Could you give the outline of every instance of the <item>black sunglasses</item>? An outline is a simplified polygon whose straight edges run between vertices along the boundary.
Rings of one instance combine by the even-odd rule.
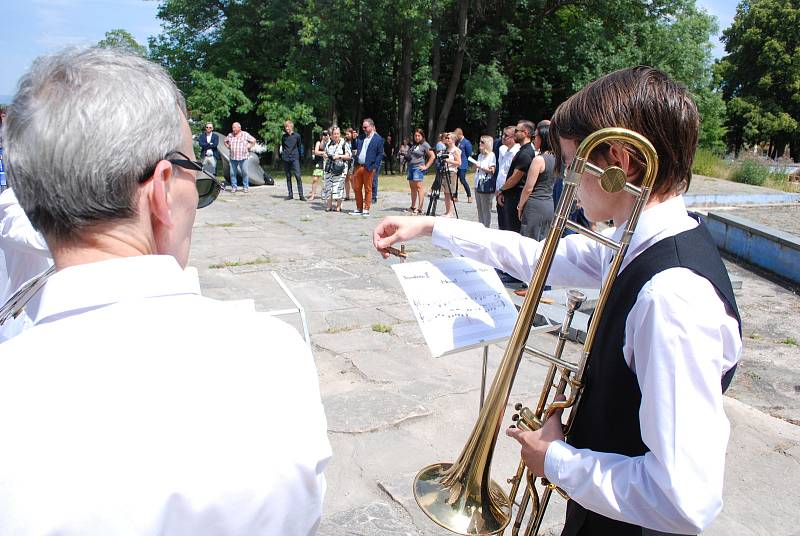
[[[186,169],[199,172],[204,175],[196,177],[195,183],[198,194],[198,203],[197,208],[201,209],[206,207],[213,203],[223,189],[223,185],[212,175],[204,170],[201,162],[191,159],[180,151],[171,151],[164,159],[176,166]],[[145,182],[151,178],[155,170],[157,162],[139,179],[139,183]],[[183,159],[173,158],[168,158],[172,155],[180,155]]]

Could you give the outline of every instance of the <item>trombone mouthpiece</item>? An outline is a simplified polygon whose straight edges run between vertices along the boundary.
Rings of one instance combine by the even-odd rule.
[[[567,291],[567,306],[568,310],[573,311],[578,310],[585,301],[586,297],[584,293],[576,289],[571,289]]]

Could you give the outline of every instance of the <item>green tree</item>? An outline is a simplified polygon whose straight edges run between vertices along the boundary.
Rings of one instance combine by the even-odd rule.
[[[233,111],[243,114],[250,112],[253,107],[253,103],[242,90],[243,82],[239,74],[232,70],[228,72],[225,78],[220,78],[209,72],[194,70],[192,74],[192,92],[187,98],[187,103],[191,116],[203,123],[210,122],[220,126],[224,120],[228,119]]]
[[[558,104],[588,82],[612,70],[644,63],[660,67],[689,86],[696,93],[708,132],[702,138],[712,144],[721,134],[718,115],[708,121],[706,115],[722,113],[719,100],[710,90],[709,34],[714,30],[714,20],[695,6],[694,0],[586,0],[568,1],[532,0],[410,0],[400,3],[390,0],[294,0],[287,9],[286,0],[160,0],[158,14],[164,31],[150,41],[151,56],[168,68],[182,90],[192,98],[192,109],[214,111],[222,117],[234,110],[245,128],[256,130],[271,144],[279,139],[283,120],[291,118],[309,146],[313,132],[328,124],[358,125],[364,116],[372,117],[382,134],[393,132],[398,140],[418,126],[425,127],[431,139],[437,131],[461,126],[471,138],[523,117],[534,120],[548,117]],[[214,83],[219,102],[203,102],[204,87]],[[240,91],[253,105],[248,113],[236,109],[244,101],[232,98]],[[230,71],[234,71],[240,84],[227,83]]]
[[[147,56],[147,48],[137,42],[133,36],[127,31],[123,29],[113,29],[106,32],[103,39],[97,43],[97,46],[103,48],[119,48],[143,56]]]
[[[800,29],[800,6],[796,0],[744,0],[739,4],[732,26],[722,33],[727,55],[717,63],[716,72],[724,98],[729,100],[728,126],[731,133],[729,140],[734,151],[738,151],[742,143],[769,142],[771,156],[781,156],[788,144],[796,161],[800,159],[800,131],[797,126],[800,116]]]

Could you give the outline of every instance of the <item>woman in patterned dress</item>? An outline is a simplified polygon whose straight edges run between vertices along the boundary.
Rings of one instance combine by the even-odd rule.
[[[327,203],[325,208],[326,212],[333,210],[337,212],[341,212],[341,207],[345,182],[349,165],[352,158],[351,148],[349,143],[341,137],[341,132],[339,127],[334,127],[330,130],[331,138],[324,148],[326,156],[326,161],[322,197]],[[332,201],[336,201],[336,206],[334,210]]]

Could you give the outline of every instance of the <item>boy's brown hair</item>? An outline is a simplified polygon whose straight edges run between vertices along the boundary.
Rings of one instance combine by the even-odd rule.
[[[695,104],[685,86],[674,81],[661,71],[650,67],[641,66],[615,71],[592,82],[559,106],[552,118],[550,129],[550,141],[559,166],[563,166],[559,138],[569,139],[579,143],[592,132],[605,127],[622,127],[637,132],[647,138],[653,145],[659,157],[659,169],[653,188],[653,195],[680,193],[688,189],[691,178],[691,167],[698,139],[699,115]],[[594,152],[600,154],[608,149],[602,146]]]

